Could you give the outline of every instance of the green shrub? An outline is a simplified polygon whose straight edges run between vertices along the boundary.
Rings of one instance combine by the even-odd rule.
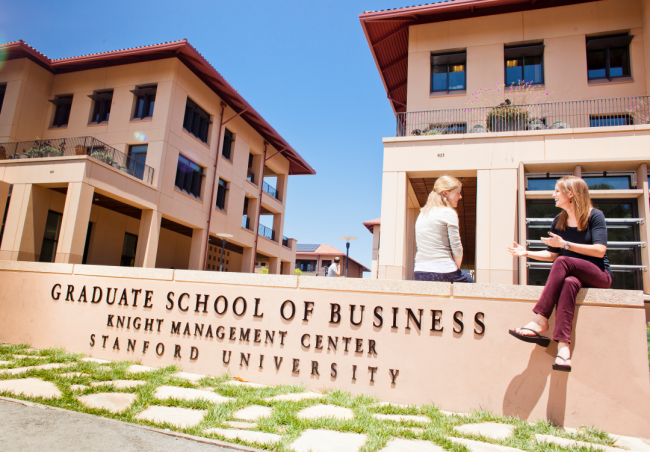
[[[267,267],[262,267],[261,269],[261,273],[264,274],[269,274],[269,268]]]
[[[295,268],[294,272],[296,276],[300,276],[304,273],[298,268]]]

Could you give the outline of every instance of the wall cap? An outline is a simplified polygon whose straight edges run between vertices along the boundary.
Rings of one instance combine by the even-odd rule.
[[[74,267],[74,274],[82,276],[91,276],[110,277],[123,278],[142,279],[159,280],[172,281],[174,270],[169,269],[153,268],[127,267],[90,265],[76,264]]]
[[[0,271],[11,271],[34,272],[61,274],[73,274],[73,264],[59,263],[46,263],[38,262],[18,261],[0,260]]]
[[[307,276],[303,276],[299,278],[299,289],[331,290],[340,291],[365,292],[391,294],[422,295],[449,297],[451,296],[451,283],[441,282],[406,281],[402,280],[346,278],[334,278]]]
[[[192,282],[218,284],[241,285],[288,288],[298,288],[298,277],[291,275],[281,275],[227,272],[211,272],[191,270],[174,270],[174,280],[181,282]]]

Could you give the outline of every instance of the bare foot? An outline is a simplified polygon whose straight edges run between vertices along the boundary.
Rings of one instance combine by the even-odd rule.
[[[523,327],[519,328],[515,328],[514,331],[521,335],[526,336],[536,336],[530,329],[538,333],[542,333],[548,331],[549,328],[547,320],[542,317],[530,322]]]
[[[559,342],[558,347],[558,351],[556,359],[554,364],[571,366],[570,351],[569,344],[565,342]],[[561,357],[565,359],[561,359]]]

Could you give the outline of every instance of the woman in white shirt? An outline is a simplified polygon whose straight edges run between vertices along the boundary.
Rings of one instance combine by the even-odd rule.
[[[415,280],[471,283],[475,283],[470,275],[460,270],[463,254],[463,250],[460,238],[458,216],[455,209],[462,197],[461,193],[462,183],[456,178],[449,176],[442,176],[436,180],[433,191],[429,195],[426,205],[422,209],[415,226],[417,249],[414,272]]]

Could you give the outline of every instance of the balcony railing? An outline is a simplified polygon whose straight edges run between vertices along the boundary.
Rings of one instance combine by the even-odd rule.
[[[274,198],[279,200],[278,193],[278,192],[275,188],[271,187],[268,183],[264,182],[263,185],[263,190]]]
[[[261,224],[260,224],[258,229],[259,235],[260,235],[273,241],[276,241],[275,235],[275,231]]]
[[[0,143],[0,159],[55,158],[65,156],[87,156],[107,164],[130,175],[150,184],[153,182],[153,169],[141,161],[121,152],[114,148],[92,137],[74,137],[66,138],[43,140]]]
[[[248,215],[243,215],[242,222],[242,227],[249,230],[252,230],[250,223],[251,223],[250,218]]]
[[[428,136],[473,133],[491,133],[515,131],[534,131],[550,129],[563,129],[618,126],[650,123],[650,96],[637,96],[616,98],[517,105],[505,103],[492,107],[471,107],[452,109],[398,113],[397,118],[396,136]]]
[[[285,236],[283,236],[282,241],[282,245],[288,248],[289,248],[289,239]]]

